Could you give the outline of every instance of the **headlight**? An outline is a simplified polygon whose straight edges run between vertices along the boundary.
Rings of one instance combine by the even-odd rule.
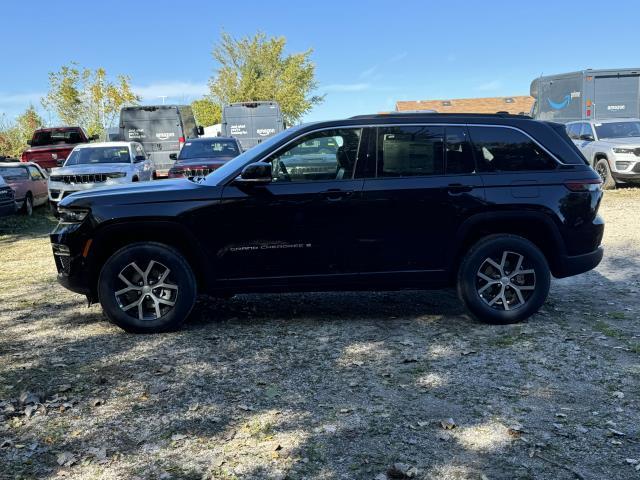
[[[127,174],[124,172],[116,172],[112,173],[108,173],[105,175],[109,178],[121,178],[126,177]]]
[[[635,153],[635,149],[625,148],[613,148],[613,150],[615,153],[626,154],[633,154]]]
[[[58,210],[60,221],[66,223],[81,223],[85,218],[89,212],[89,210],[83,209],[70,209],[62,207],[59,207]]]

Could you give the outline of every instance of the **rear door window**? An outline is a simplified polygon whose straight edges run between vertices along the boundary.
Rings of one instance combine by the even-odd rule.
[[[391,127],[383,127],[378,129],[378,148],[377,177],[402,177],[440,175],[444,173],[444,127],[438,126],[393,126]]]
[[[524,133],[512,128],[502,127],[484,127],[477,126],[468,128],[474,148],[479,170],[485,172],[507,172],[551,170],[557,168],[557,163],[547,152]]]

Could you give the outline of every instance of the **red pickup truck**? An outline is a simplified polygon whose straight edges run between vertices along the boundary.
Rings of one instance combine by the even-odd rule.
[[[86,143],[99,137],[96,135],[89,137],[81,127],[58,127],[54,128],[45,128],[36,130],[28,143],[30,147],[22,153],[21,162],[34,162],[46,169],[51,169],[60,166],[77,144]]]

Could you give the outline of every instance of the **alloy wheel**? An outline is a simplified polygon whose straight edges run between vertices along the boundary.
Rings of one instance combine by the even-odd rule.
[[[120,308],[130,316],[142,320],[155,320],[165,315],[174,308],[179,291],[178,286],[171,280],[171,270],[160,262],[151,259],[144,270],[135,262],[130,263],[122,269],[117,276],[123,287],[115,292],[115,298]]]
[[[481,299],[489,306],[495,309],[508,311],[522,307],[533,294],[536,284],[535,269],[527,268],[525,256],[512,251],[503,251],[499,260],[489,257],[483,261],[476,275],[476,290]]]
[[[608,175],[607,168],[605,167],[607,166],[602,163],[600,163],[596,165],[596,171],[599,175],[604,183],[606,182]]]

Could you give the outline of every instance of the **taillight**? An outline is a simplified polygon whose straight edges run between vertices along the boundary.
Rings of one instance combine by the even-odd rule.
[[[21,155],[21,162],[26,162],[28,161],[26,152],[23,152]]]
[[[584,180],[571,180],[564,182],[565,185],[570,191],[577,192],[596,191],[600,189],[602,184],[602,179],[586,179]]]
[[[185,142],[185,138],[183,137],[179,137],[179,148],[182,149],[183,147]]]

